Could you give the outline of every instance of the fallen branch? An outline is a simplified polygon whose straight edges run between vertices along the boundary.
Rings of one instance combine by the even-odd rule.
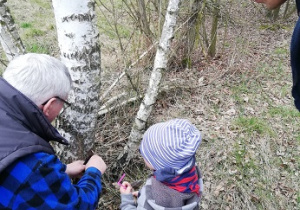
[[[100,108],[100,110],[104,109],[112,104],[128,95],[128,93],[124,92],[116,96],[112,97],[107,101],[103,104],[102,105]]]
[[[136,101],[142,98],[142,96],[138,97],[134,97],[122,102],[123,103],[119,103],[116,105],[109,107],[105,105],[103,105],[98,113],[98,116],[103,115],[113,110],[128,104],[132,102]]]

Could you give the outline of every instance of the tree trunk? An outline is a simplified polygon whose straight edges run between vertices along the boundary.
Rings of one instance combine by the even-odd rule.
[[[71,109],[66,109],[62,117],[59,118],[59,123],[58,127],[60,132],[70,141],[70,150],[68,151],[56,145],[56,152],[66,161],[84,157],[87,152],[92,149],[95,138],[95,128],[99,104],[98,100],[99,96],[100,76],[100,53],[99,34],[96,29],[95,16],[95,0],[89,0],[83,1],[81,0],[52,0],[55,15],[58,37],[58,41],[61,53],[61,59],[68,68],[70,72],[73,82],[73,88],[68,99],[72,104]]]
[[[126,158],[128,162],[136,156],[139,143],[146,128],[146,123],[151,113],[153,106],[156,101],[159,89],[163,71],[167,68],[168,57],[170,50],[170,44],[174,36],[174,31],[176,24],[176,19],[178,15],[179,6],[182,0],[170,0],[168,6],[164,24],[160,40],[157,50],[154,63],[154,67],[151,74],[147,91],[141,104],[138,112],[128,140],[127,144],[124,149],[124,153],[119,156],[119,160],[120,159]]]
[[[196,25],[199,13],[200,13],[201,9],[201,4],[202,0],[194,0],[192,5],[191,8],[191,17],[188,22],[188,25],[186,38],[185,40],[181,40],[185,43],[184,45],[184,49],[182,63],[184,67],[186,67],[190,68],[191,66],[191,55],[193,51],[196,38],[196,33],[197,33],[196,29],[197,29]]]
[[[191,55],[193,51],[196,39],[196,37],[199,32],[199,27],[197,27],[197,20],[199,19],[200,11],[203,10],[202,3],[203,0],[193,0],[192,2],[191,0],[189,7],[188,20],[183,30],[181,30],[181,34],[179,34],[179,38],[178,43],[179,43],[173,51],[172,57],[170,59],[171,66],[174,62],[176,66],[177,65],[180,64],[180,67],[189,68],[190,68],[192,63],[191,56]]]
[[[0,0],[0,39],[2,47],[5,53],[8,60],[9,61],[11,61],[14,57],[25,53],[25,48],[18,33],[14,20],[11,15],[9,9],[6,5],[7,0]]]
[[[138,8],[139,9],[138,14],[139,20],[141,27],[143,33],[151,40],[153,35],[152,36],[152,32],[151,32],[148,20],[147,21],[146,10],[145,1],[143,0],[137,0]]]
[[[220,0],[215,0],[214,3],[213,19],[211,33],[211,41],[208,50],[208,55],[212,57],[214,57],[216,54],[217,36],[218,24],[220,9]]]

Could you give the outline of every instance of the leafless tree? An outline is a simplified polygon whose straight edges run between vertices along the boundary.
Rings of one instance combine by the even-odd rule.
[[[176,22],[181,1],[179,0],[170,0],[167,10],[164,25],[162,31],[160,40],[157,49],[155,58],[154,65],[150,78],[147,91],[146,92],[138,112],[133,126],[132,127],[131,133],[123,154],[121,154],[119,158],[124,158],[122,157],[127,156],[128,163],[136,154],[137,148],[144,132],[146,128],[146,124],[157,98],[163,71],[167,68],[168,57],[170,50],[170,44],[174,36],[174,31],[176,26]]]

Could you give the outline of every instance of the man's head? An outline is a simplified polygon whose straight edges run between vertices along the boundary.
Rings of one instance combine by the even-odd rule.
[[[3,74],[3,78],[18,90],[34,102],[37,106],[41,108],[47,118],[51,121],[58,115],[63,105],[63,100],[67,99],[68,94],[71,89],[72,80],[67,68],[62,62],[55,58],[48,55],[42,54],[29,53],[17,57],[10,62]]]
[[[199,130],[192,124],[188,120],[182,119],[173,119],[166,122],[159,123],[151,126],[145,133],[142,141],[140,147],[140,151],[142,155],[146,162],[156,170],[162,169],[167,167],[172,168],[178,170],[182,168],[188,164],[193,159],[197,149],[201,142],[201,134]]]

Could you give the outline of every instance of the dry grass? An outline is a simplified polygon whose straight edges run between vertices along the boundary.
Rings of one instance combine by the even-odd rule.
[[[218,52],[225,46],[223,53],[218,55],[216,59],[207,60],[203,58],[199,48],[195,50],[194,63],[191,69],[173,69],[166,72],[162,86],[168,89],[161,92],[159,98],[148,125],[172,118],[186,118],[193,122],[203,133],[203,140],[197,155],[204,177],[205,192],[201,209],[300,209],[299,177],[300,161],[300,115],[293,105],[293,101],[290,93],[291,83],[291,72],[289,62],[289,43],[296,17],[292,17],[288,20],[272,22],[265,17],[262,8],[254,5],[250,2],[235,1],[230,11],[231,20],[225,37],[224,27],[220,27],[220,37]],[[99,204],[99,209],[117,209],[120,201],[118,192],[112,185],[125,171],[127,181],[144,180],[148,172],[143,166],[141,159],[135,160],[125,168],[115,160],[126,143],[139,103],[131,103],[105,115],[99,117],[99,131],[97,135],[96,149],[104,158],[109,166],[103,181],[105,188]],[[117,42],[107,35],[101,35],[103,67],[102,88],[101,93],[105,90],[122,70],[124,65],[117,49]],[[35,20],[36,12],[45,11],[40,9],[40,2],[31,0],[22,6],[21,1],[12,0],[8,2],[12,7],[18,24],[25,22],[32,22],[37,29],[43,30],[43,19]],[[45,36],[26,37],[27,29],[21,29],[22,39],[29,43],[35,42],[45,44],[56,43],[53,30]],[[130,74],[140,86],[140,92],[146,87],[149,69],[134,69]],[[121,82],[107,98],[113,97],[125,90],[130,91],[134,94],[128,81],[124,78]],[[35,9],[26,10],[28,15],[18,15],[30,6]],[[49,52],[57,55],[57,47]],[[48,15],[52,12],[47,11]]]

